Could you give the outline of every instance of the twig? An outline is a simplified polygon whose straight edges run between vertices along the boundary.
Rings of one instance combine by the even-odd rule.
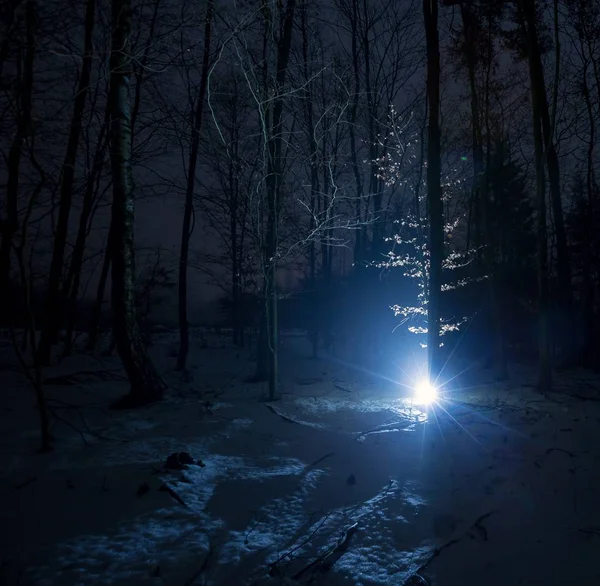
[[[16,490],[20,490],[37,481],[37,477],[34,476],[14,486]]]
[[[215,553],[212,540],[209,540],[209,549],[203,561],[201,566],[198,571],[193,574],[190,579],[186,580],[185,586],[192,586],[194,582],[204,574],[205,574],[213,557]]]
[[[315,536],[328,520],[332,514],[332,512],[328,512],[319,522],[317,526],[311,531],[311,533],[300,542],[295,545],[290,549],[281,554],[275,561],[269,564],[269,569],[267,573],[262,573],[256,580],[251,583],[251,586],[257,586],[265,575],[272,577],[272,576],[281,574],[279,567],[282,562],[286,560],[291,560],[294,554],[306,546]]]
[[[397,421],[387,424],[383,424],[362,432],[357,432],[357,442],[372,434],[381,432],[387,430],[391,431],[396,430],[398,431],[405,428],[400,426],[410,424],[415,422],[411,419],[407,418],[404,418]]]
[[[574,453],[562,448],[548,448],[544,454],[549,455],[553,452],[560,452],[565,454],[572,458],[576,456]]]
[[[160,488],[159,490],[166,492],[168,492],[173,499],[175,499],[178,503],[187,508],[189,508],[188,506],[181,498],[167,483],[163,483]]]
[[[90,445],[83,431],[78,428],[73,424],[66,419],[62,417],[57,414],[55,409],[49,407],[48,410],[52,415],[56,419],[60,421],[66,425],[79,434],[86,447],[89,447]]]
[[[310,464],[305,467],[305,471],[313,468],[325,460],[335,455],[335,452],[331,452],[326,454]]]
[[[292,580],[300,580],[306,573],[319,571],[322,573],[329,571],[338,560],[346,551],[352,537],[356,532],[358,528],[358,523],[355,523],[347,528],[338,543],[330,550],[316,559],[292,576]]]
[[[267,405],[267,408],[275,414],[287,422],[300,425],[300,423],[278,411],[271,405]]]
[[[48,411],[52,414],[52,416],[66,425],[78,433],[87,447],[90,445],[85,436],[85,433],[93,437],[106,441],[111,441],[121,443],[129,443],[131,440],[107,437],[91,429],[87,423],[81,411],[81,408],[75,405],[66,405],[59,407],[48,407]],[[77,410],[78,415],[84,430],[83,431],[66,419],[60,416],[56,412],[58,408],[67,409],[73,409]]]
[[[430,558],[413,573],[421,575],[425,569],[444,551],[454,545],[461,542],[466,538],[472,535],[472,530],[475,529],[486,529],[482,526],[482,522],[494,513],[496,511],[490,511],[490,512],[483,514],[476,519],[469,530],[465,532],[462,536],[452,539],[440,547],[436,548]],[[487,531],[483,539],[487,540]]]

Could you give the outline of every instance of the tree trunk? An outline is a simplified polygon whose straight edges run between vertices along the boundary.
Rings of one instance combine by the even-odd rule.
[[[272,105],[266,107],[272,110],[271,121],[267,130],[268,134],[266,147],[267,157],[266,193],[267,205],[267,229],[264,249],[265,299],[266,336],[268,355],[268,397],[271,401],[277,399],[278,371],[278,297],[276,284],[278,236],[278,221],[281,202],[282,175],[283,169],[282,139],[283,121],[283,93],[286,80],[293,28],[294,15],[296,0],[288,0],[281,22],[282,33],[277,45],[276,77],[273,92],[276,97]],[[265,91],[269,91],[270,87],[264,87]]]
[[[269,366],[268,329],[268,318],[267,314],[268,310],[267,305],[268,300],[265,295],[263,306],[260,309],[259,315],[257,342],[256,368],[255,373],[251,380],[256,382],[268,380],[269,372]]]
[[[97,344],[99,332],[99,328],[102,311],[102,307],[104,300],[104,295],[111,265],[111,252],[112,224],[107,237],[106,248],[104,252],[104,257],[92,312],[92,317],[89,332],[88,342],[85,348],[89,351],[95,350]]]
[[[529,36],[529,47],[530,73],[534,138],[536,179],[537,211],[537,235],[538,257],[537,262],[538,302],[538,389],[545,394],[551,390],[552,378],[550,363],[550,352],[548,324],[549,316],[549,287],[547,241],[547,213],[545,187],[544,160],[544,150],[540,106],[541,101],[538,93],[542,89],[536,81],[535,67],[531,63],[535,59],[531,48],[532,38]]]
[[[476,17],[465,4],[461,2],[460,9],[463,26],[465,58],[469,82],[472,129],[473,181],[472,199],[476,200],[486,238],[482,240],[479,225],[475,231],[479,236],[475,245],[484,247],[484,264],[488,274],[490,307],[494,326],[494,364],[497,380],[507,379],[507,367],[505,357],[500,304],[500,298],[498,294],[498,277],[496,273],[496,263],[495,252],[496,236],[490,213],[489,173],[490,169],[490,128],[487,129],[487,164],[484,165],[484,155],[482,125],[479,107],[479,97],[476,84],[476,66],[478,46],[476,42]],[[485,93],[485,118],[489,127],[489,79],[493,56],[491,52],[491,31],[488,31],[488,52],[486,60]]]
[[[186,365],[187,356],[189,351],[189,336],[187,312],[187,268],[190,238],[193,230],[192,223],[195,181],[204,101],[206,93],[208,80],[212,16],[214,4],[214,0],[209,0],[205,17],[203,59],[201,79],[195,110],[193,117],[192,140],[189,158],[185,204],[181,240],[179,267],[178,313],[179,317],[180,343],[176,369],[183,370]]]
[[[354,84],[352,105],[350,109],[350,118],[349,133],[351,162],[354,175],[356,190],[356,219],[360,224],[362,220],[363,190],[363,185],[358,158],[355,131],[357,119],[359,95],[360,95],[360,60],[358,44],[358,0],[352,0],[352,17],[350,18],[351,36],[351,47],[352,61]],[[355,232],[354,255],[354,264],[357,269],[361,266],[360,263],[364,261],[365,251],[365,236],[363,227],[359,226]]]
[[[5,209],[6,219],[0,223],[0,233],[2,237],[0,245],[0,316],[9,317],[5,313],[9,311],[10,303],[9,293],[11,286],[11,257],[14,240],[19,227],[18,199],[19,193],[20,166],[28,135],[31,131],[33,79],[33,69],[35,53],[35,14],[36,6],[34,0],[28,0],[25,7],[26,19],[26,43],[22,82],[21,87],[21,109],[17,123],[17,129],[9,151],[7,163],[6,205]]]
[[[33,71],[35,48],[36,2],[28,0],[25,6],[26,45],[22,86],[22,102],[20,115],[17,124],[16,138],[20,137],[20,142],[14,141],[9,152],[8,166],[7,203],[9,207],[7,220],[16,222],[8,227],[15,230],[10,232],[5,242],[6,234],[3,234],[2,246],[8,244],[8,258],[2,258],[9,263],[1,268],[8,271],[6,277],[10,277],[11,252],[14,247],[26,313],[23,337],[23,344],[20,350],[15,331],[11,324],[11,334],[15,350],[21,364],[28,373],[28,377],[34,388],[40,425],[40,452],[48,452],[52,450],[52,437],[50,429],[50,420],[47,402],[43,387],[43,369],[37,358],[36,345],[36,326],[34,312],[32,308],[33,283],[25,265],[24,252],[29,241],[27,229],[29,224],[30,217],[45,182],[44,175],[40,168],[41,179],[30,199],[23,220],[23,228],[20,235],[20,242],[14,242],[18,228],[18,220],[17,209],[9,209],[12,205],[16,206],[18,199],[19,173],[22,150],[26,143],[26,139],[31,130]],[[0,293],[3,307],[15,308],[15,290],[0,280]],[[32,353],[32,364],[30,369],[21,353],[26,351],[28,337],[31,341]]]
[[[304,82],[306,86],[305,110],[306,116],[309,147],[309,160],[311,187],[310,200],[310,213],[309,230],[310,234],[309,249],[309,266],[311,299],[310,308],[311,318],[309,326],[313,360],[318,358],[320,328],[319,323],[320,306],[317,291],[316,264],[316,236],[314,232],[316,228],[315,218],[319,185],[317,155],[317,144],[315,138],[313,107],[313,102],[308,65],[308,32],[307,5],[305,0],[302,9],[302,47]]]
[[[429,109],[428,118],[427,173],[428,202],[430,269],[428,299],[428,322],[427,343],[429,380],[433,383],[437,381],[441,373],[442,363],[439,338],[440,326],[440,303],[442,279],[443,239],[443,208],[441,186],[441,146],[439,117],[440,105],[440,60],[438,26],[438,0],[423,0],[423,6],[427,51],[427,96]]]
[[[572,319],[573,303],[569,252],[561,198],[559,162],[554,143],[555,120],[551,120],[547,97],[537,29],[534,0],[521,0],[526,27],[528,46],[528,53],[531,83],[535,88],[535,95],[532,87],[532,98],[537,100],[537,104],[540,120],[542,135],[543,156],[546,162],[553,218],[556,238],[558,299],[560,312],[564,314],[560,319],[562,325],[560,335],[565,336],[568,326],[568,322]],[[554,105],[557,100],[557,87],[554,87]],[[567,356],[569,362],[573,356]]]
[[[231,307],[231,314],[233,333],[233,341],[234,345],[239,346],[243,345],[242,322],[242,318],[240,304],[241,299],[239,258],[238,257],[237,210],[232,206],[229,211],[230,215],[231,251],[231,272],[232,276],[231,293],[232,306]],[[230,178],[234,178],[232,170],[233,164],[231,161],[230,166]],[[234,190],[234,185],[230,181],[230,188]]]
[[[549,319],[549,286],[547,248],[547,238],[546,217],[547,211],[545,197],[545,180],[543,163],[541,125],[539,119],[534,112],[534,127],[535,153],[537,196],[537,228],[538,262],[537,270],[538,288],[538,388],[542,393],[550,392],[552,382],[550,358],[549,329],[548,325]]]
[[[62,277],[66,244],[68,236],[68,228],[74,188],[75,168],[84,111],[91,74],[93,55],[93,38],[96,4],[95,0],[87,0],[86,7],[84,45],[81,71],[77,91],[74,98],[74,108],[64,161],[62,167],[62,178],[58,217],[55,232],[53,249],[44,314],[44,321],[38,350],[40,363],[48,366],[51,356],[51,347],[56,338],[63,312],[61,305],[61,281]]]
[[[77,309],[77,304],[84,258],[86,240],[90,229],[90,221],[93,215],[99,179],[105,159],[108,143],[106,136],[109,130],[110,112],[107,104],[104,123],[97,144],[91,171],[88,177],[83,198],[83,204],[79,222],[79,226],[64,294],[64,304],[67,309],[67,315],[65,345],[62,356],[69,356],[72,350],[73,334]]]
[[[584,296],[583,321],[584,337],[583,341],[582,362],[585,367],[589,368],[593,367],[596,359],[596,350],[598,343],[596,336],[596,292],[593,280],[594,271],[593,258],[594,226],[598,225],[596,218],[598,211],[594,188],[594,153],[596,132],[595,127],[596,122],[590,97],[590,91],[587,78],[589,65],[589,61],[586,55],[585,46],[580,32],[580,50],[584,61],[581,74],[582,82],[582,91],[589,120],[589,135],[586,162],[586,185],[587,211],[585,219],[586,233],[586,240],[583,244],[584,265],[583,276]]]
[[[244,346],[244,324],[246,317],[242,303],[243,299],[241,278],[243,241],[243,222],[242,226],[242,233],[238,235],[239,193],[239,181],[238,177],[239,159],[239,130],[237,120],[237,99],[232,106],[232,121],[230,140],[233,150],[229,158],[228,171],[228,186],[230,191],[228,205],[231,245],[231,316],[233,331],[233,343],[237,346]]]
[[[112,0],[112,41],[110,66],[111,150],[111,163],[113,182],[113,195],[111,225],[109,244],[111,252],[112,274],[111,298],[113,314],[113,328],[117,349],[130,383],[130,393],[112,405],[115,409],[140,406],[162,398],[165,386],[147,355],[140,336],[136,312],[134,246],[134,196],[132,188],[131,149],[131,129],[130,84],[131,68],[130,41],[132,9],[130,0]]]

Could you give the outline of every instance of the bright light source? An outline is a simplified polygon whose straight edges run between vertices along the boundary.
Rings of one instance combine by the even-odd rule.
[[[436,390],[434,386],[427,380],[423,380],[415,385],[415,390],[413,399],[416,404],[424,405],[428,405],[436,401],[438,395]]]

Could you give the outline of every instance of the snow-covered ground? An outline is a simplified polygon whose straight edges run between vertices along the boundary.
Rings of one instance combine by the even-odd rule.
[[[205,333],[192,347],[189,373],[173,371],[175,335],[165,332],[151,350],[170,387],[166,401],[137,411],[108,412],[108,404],[127,390],[117,360],[78,355],[45,372],[51,383],[46,387],[54,415],[55,452],[37,455],[37,422],[32,393],[6,343],[1,352],[0,459],[0,584],[73,585],[116,584],[246,586],[317,584],[334,586],[423,584],[411,576],[417,572],[436,586],[599,585],[600,579],[600,408],[599,381],[579,373],[562,374],[557,384],[561,393],[543,399],[530,388],[531,375],[523,371],[508,384],[486,384],[484,374],[474,372],[468,389],[454,390],[426,413],[412,406],[400,387],[338,361],[311,360],[303,338],[288,335],[282,355],[282,399],[272,404],[262,400],[263,386],[243,382],[254,366],[246,351],[233,350],[224,338]],[[180,471],[164,468],[168,455],[184,451],[200,462]]]

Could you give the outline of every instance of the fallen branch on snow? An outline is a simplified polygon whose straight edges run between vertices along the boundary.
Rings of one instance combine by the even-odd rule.
[[[490,517],[495,511],[492,510],[478,517],[472,525],[469,530],[465,532],[462,536],[452,539],[443,545],[435,549],[430,558],[414,572],[413,576],[416,575],[420,577],[426,568],[444,551],[468,538],[472,539],[475,538],[474,531],[476,531],[478,536],[482,538],[483,541],[487,541],[487,530],[483,524],[483,521]],[[412,576],[405,583],[405,585],[411,584],[410,583]]]
[[[297,421],[296,421],[292,418],[287,416],[276,409],[271,405],[267,405],[267,408],[271,411],[276,415],[286,421],[293,424],[302,425]]]
[[[170,496],[180,504],[185,507],[188,508],[188,506],[175,491],[175,490],[170,487],[167,483],[163,483],[160,487],[159,490],[164,492],[168,492]]]
[[[355,523],[347,528],[335,546],[293,575],[291,579],[298,581],[308,573],[314,574],[318,572],[325,573],[329,571],[342,556],[346,552],[352,537],[356,532],[358,528],[358,523]]]
[[[288,580],[284,576],[281,567],[282,563],[286,561],[290,564],[293,559],[293,557],[296,552],[300,551],[307,545],[308,545],[329,519],[332,513],[329,512],[321,519],[313,530],[301,541],[288,550],[283,553],[273,562],[269,563],[269,570],[263,573],[255,580],[251,584],[251,586],[258,586],[261,584],[261,580],[266,577],[271,578],[276,576]]]
[[[210,565],[214,558],[216,553],[212,539],[209,542],[209,549],[203,561],[201,566],[198,571],[193,574],[190,579],[186,580],[185,586],[191,586],[200,578],[205,577]]]

